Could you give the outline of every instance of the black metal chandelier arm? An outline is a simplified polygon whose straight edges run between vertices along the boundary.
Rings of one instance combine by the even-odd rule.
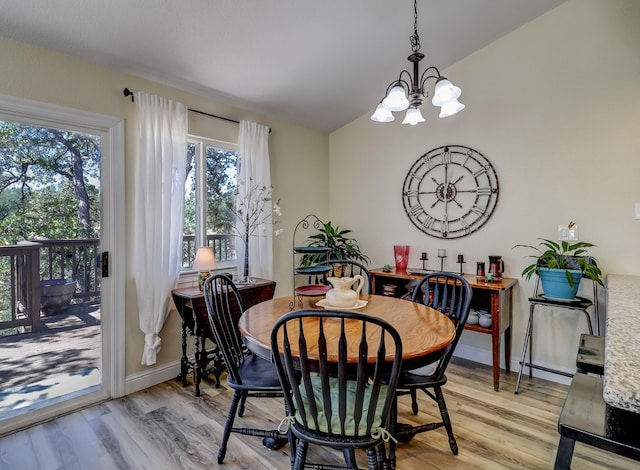
[[[425,69],[421,75],[420,80],[421,88],[425,90],[425,85],[427,81],[427,80],[432,78],[436,80],[436,81],[443,76],[440,73],[438,68],[434,66],[431,66],[426,69]],[[432,73],[435,72],[435,75]]]
[[[411,77],[408,71],[404,70],[400,73],[400,74],[398,79],[390,83],[387,88],[385,92],[385,97],[388,96],[389,91],[395,86],[399,85],[403,86],[403,87],[407,93],[411,90],[411,86],[410,83],[402,79],[403,72],[404,73],[405,73],[409,76],[409,80]]]

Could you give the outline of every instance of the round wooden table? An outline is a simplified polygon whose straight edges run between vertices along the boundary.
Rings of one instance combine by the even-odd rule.
[[[379,317],[390,323],[400,334],[403,345],[403,369],[410,370],[431,363],[442,355],[455,336],[455,327],[452,321],[440,312],[422,304],[396,298],[377,295],[361,295],[360,299],[368,303],[355,311]],[[278,318],[291,311],[289,307],[292,297],[288,296],[265,301],[247,309],[241,317],[238,325],[247,346],[253,353],[267,360],[271,359],[270,337],[272,328]],[[315,303],[322,298],[316,297],[302,297],[301,302],[296,299],[296,310],[307,309],[323,309]]]

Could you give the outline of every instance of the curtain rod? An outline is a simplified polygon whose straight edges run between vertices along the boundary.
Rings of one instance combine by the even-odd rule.
[[[219,119],[239,124],[239,121],[224,117],[212,114],[197,110],[189,108],[188,107],[188,111],[194,112],[200,114]],[[126,88],[122,91],[125,97],[131,96],[131,101],[134,102],[134,94],[130,89]]]

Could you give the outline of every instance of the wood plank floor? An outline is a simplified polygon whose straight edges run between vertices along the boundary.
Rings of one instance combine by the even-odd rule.
[[[274,452],[263,447],[260,438],[232,434],[224,465],[217,466],[216,456],[231,393],[225,386],[215,390],[210,382],[203,383],[203,397],[193,397],[193,387],[182,388],[178,382],[170,381],[119,399],[110,401],[4,437],[0,441],[0,470],[27,469],[42,470],[57,469],[285,469],[289,468],[289,447]],[[519,395],[513,395],[516,373],[502,374],[500,392],[493,391],[490,367],[454,358],[447,374],[449,381],[444,390],[460,451],[458,457],[451,454],[444,429],[424,433],[398,448],[398,468],[404,470],[432,468],[437,469],[548,469],[553,467],[558,440],[557,421],[567,390],[566,386],[537,379],[524,378]],[[572,469],[638,469],[640,463],[576,443]],[[282,416],[283,405],[279,399],[255,399],[248,402],[245,416],[236,420],[236,426],[253,426],[268,421],[270,427],[276,427]],[[342,463],[340,454],[311,446],[309,460]],[[410,411],[408,397],[401,399],[399,413],[401,421],[410,422],[415,419]],[[425,396],[420,401],[421,414],[433,416],[438,413],[435,404]],[[364,456],[358,455],[359,466],[366,468]]]

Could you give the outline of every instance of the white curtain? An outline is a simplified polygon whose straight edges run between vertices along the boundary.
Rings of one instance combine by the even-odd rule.
[[[241,121],[239,130],[238,171],[238,188],[239,198],[248,198],[246,191],[257,185],[262,185],[267,188],[271,188],[270,167],[268,145],[269,127],[248,121]],[[272,204],[266,204],[264,217],[260,219],[265,223],[253,230],[249,240],[249,276],[269,279],[273,278],[272,222]],[[238,260],[240,264],[240,273],[242,274],[245,246],[241,241],[238,245]],[[244,228],[243,224],[238,224],[239,235],[244,239]]]
[[[175,287],[181,268],[181,246],[183,223],[185,172],[188,131],[187,107],[183,104],[141,92],[135,92],[135,101],[138,111],[139,133],[139,153],[135,168],[134,216],[133,220],[134,248],[132,253],[135,258],[132,262],[137,294],[140,328],[145,334],[142,365],[154,365],[161,346],[160,332],[168,314],[171,302],[171,290]]]

